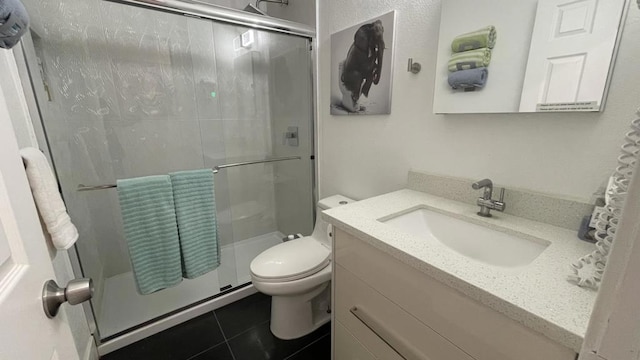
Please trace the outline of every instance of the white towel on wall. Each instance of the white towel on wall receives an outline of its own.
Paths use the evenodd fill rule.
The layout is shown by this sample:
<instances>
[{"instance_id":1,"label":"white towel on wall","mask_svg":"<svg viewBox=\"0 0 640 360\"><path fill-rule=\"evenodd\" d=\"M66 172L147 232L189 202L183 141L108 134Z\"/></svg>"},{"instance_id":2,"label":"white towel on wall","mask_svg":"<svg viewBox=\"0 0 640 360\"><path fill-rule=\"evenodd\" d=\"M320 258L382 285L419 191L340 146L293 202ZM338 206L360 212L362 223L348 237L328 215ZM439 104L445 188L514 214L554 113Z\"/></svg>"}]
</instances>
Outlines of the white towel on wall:
<instances>
[{"instance_id":1,"label":"white towel on wall","mask_svg":"<svg viewBox=\"0 0 640 360\"><path fill-rule=\"evenodd\" d=\"M71 247L78 238L78 231L74 224L72 223L58 189L58 185L47 159L41 151L35 148L25 148L20 150L29 183L37 208L55 247L60 250L65 250Z\"/></svg>"}]
</instances>

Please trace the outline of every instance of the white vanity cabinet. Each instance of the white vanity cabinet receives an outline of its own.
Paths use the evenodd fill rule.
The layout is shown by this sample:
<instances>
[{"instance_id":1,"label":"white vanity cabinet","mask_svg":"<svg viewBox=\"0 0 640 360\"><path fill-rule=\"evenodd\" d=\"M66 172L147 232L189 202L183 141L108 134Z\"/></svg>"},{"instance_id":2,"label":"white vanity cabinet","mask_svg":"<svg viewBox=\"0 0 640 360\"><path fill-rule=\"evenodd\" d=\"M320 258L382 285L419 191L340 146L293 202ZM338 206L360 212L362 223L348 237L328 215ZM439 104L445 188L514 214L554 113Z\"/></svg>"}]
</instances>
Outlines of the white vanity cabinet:
<instances>
[{"instance_id":1,"label":"white vanity cabinet","mask_svg":"<svg viewBox=\"0 0 640 360\"><path fill-rule=\"evenodd\" d=\"M394 360L398 359L419 360L575 360L576 353L498 312L429 277L425 274L365 242L336 227L334 235L334 245L333 292L334 360Z\"/></svg>"}]
</instances>

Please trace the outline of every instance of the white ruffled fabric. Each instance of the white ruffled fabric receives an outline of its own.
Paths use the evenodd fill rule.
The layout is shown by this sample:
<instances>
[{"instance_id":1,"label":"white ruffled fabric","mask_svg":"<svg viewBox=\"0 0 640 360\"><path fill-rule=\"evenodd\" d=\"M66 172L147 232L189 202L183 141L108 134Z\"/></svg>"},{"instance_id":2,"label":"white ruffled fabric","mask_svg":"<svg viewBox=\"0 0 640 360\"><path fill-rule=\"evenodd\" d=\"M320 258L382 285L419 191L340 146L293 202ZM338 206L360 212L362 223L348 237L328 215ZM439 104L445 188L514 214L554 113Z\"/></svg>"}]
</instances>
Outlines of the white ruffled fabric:
<instances>
[{"instance_id":1,"label":"white ruffled fabric","mask_svg":"<svg viewBox=\"0 0 640 360\"><path fill-rule=\"evenodd\" d=\"M595 227L596 249L591 253L584 256L571 264L571 273L567 276L568 281L582 287L598 289L603 277L610 252L613 245L621 217L629 186L640 155L640 117L632 122L631 126L632 130L626 134L624 143L621 149L621 154L618 158L618 165L607 187L605 196L606 202L603 211L599 212Z\"/></svg>"}]
</instances>

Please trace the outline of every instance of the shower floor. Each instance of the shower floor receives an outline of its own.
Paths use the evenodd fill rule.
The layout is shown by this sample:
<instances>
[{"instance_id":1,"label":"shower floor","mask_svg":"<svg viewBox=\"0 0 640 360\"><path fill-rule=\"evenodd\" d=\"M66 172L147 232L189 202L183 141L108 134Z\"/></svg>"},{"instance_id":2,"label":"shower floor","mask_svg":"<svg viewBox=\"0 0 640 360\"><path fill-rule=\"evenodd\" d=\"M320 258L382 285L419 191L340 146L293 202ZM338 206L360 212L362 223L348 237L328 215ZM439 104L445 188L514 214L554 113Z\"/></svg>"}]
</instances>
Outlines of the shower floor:
<instances>
[{"instance_id":1,"label":"shower floor","mask_svg":"<svg viewBox=\"0 0 640 360\"><path fill-rule=\"evenodd\" d=\"M104 287L102 309L97 320L99 330L102 338L108 337L176 310L219 293L221 287L230 285L235 286L250 282L250 262L263 251L282 242L283 234L279 232L275 232L244 240L221 248L221 264L219 268L196 279L191 280L185 279L177 286L148 295L141 295L137 292L132 272L123 273L106 279Z\"/></svg>"}]
</instances>

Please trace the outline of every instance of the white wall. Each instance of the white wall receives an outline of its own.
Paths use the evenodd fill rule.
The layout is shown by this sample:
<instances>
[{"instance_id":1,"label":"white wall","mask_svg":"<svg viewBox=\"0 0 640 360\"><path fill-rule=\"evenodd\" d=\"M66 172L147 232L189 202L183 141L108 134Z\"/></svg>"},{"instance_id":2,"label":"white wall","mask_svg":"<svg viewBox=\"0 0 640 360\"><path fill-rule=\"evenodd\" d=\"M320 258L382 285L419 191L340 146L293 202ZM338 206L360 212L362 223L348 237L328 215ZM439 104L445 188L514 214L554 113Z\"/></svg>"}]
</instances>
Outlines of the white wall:
<instances>
[{"instance_id":1,"label":"white wall","mask_svg":"<svg viewBox=\"0 0 640 360\"><path fill-rule=\"evenodd\" d=\"M444 21L440 25L436 72L434 110L438 113L479 113L518 112L520 104L521 97L538 0L494 0L483 2L475 0L449 0L443 4L442 12ZM489 74L487 84L483 89L472 92L465 92L461 90L453 90L448 83L448 62L452 55L451 44L454 38L462 34L480 29L490 25L495 26L497 31L497 41L492 53L491 63L488 68Z\"/></svg>"},{"instance_id":2,"label":"white wall","mask_svg":"<svg viewBox=\"0 0 640 360\"><path fill-rule=\"evenodd\" d=\"M467 178L491 178L498 184L588 200L599 185L613 170L624 135L640 103L640 82L636 71L640 50L636 44L640 35L640 12L636 6L632 7L623 37L606 109L602 114L579 114L433 115L433 96L440 16L440 0L405 1L373 0L362 6L362 2L327 0L319 3L319 126L320 196L338 193L357 198L365 198L404 187L408 169L413 169ZM397 29L396 68L394 72L393 107L391 116L335 117L329 115L329 83L330 33L384 13L393 9L398 10ZM423 70L418 76L408 73L404 65L409 56L422 63Z\"/></svg>"},{"instance_id":3,"label":"white wall","mask_svg":"<svg viewBox=\"0 0 640 360\"><path fill-rule=\"evenodd\" d=\"M262 2L260 5L260 9L264 11L270 16L300 23L315 27L316 23L316 0L289 0L289 5L285 6L279 4ZM202 1L213 4L242 10L249 4L255 5L256 1L254 0L200 0Z\"/></svg>"},{"instance_id":4,"label":"white wall","mask_svg":"<svg viewBox=\"0 0 640 360\"><path fill-rule=\"evenodd\" d=\"M305 24L314 27L316 26L316 0L289 0L289 5L285 6L271 3L266 5L268 15ZM261 5L261 7L265 5Z\"/></svg>"}]
</instances>

